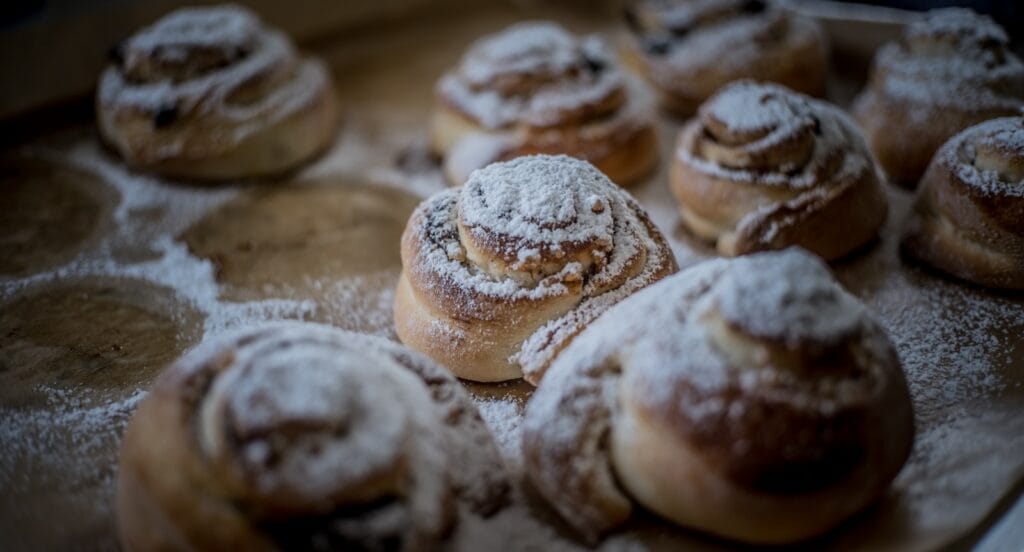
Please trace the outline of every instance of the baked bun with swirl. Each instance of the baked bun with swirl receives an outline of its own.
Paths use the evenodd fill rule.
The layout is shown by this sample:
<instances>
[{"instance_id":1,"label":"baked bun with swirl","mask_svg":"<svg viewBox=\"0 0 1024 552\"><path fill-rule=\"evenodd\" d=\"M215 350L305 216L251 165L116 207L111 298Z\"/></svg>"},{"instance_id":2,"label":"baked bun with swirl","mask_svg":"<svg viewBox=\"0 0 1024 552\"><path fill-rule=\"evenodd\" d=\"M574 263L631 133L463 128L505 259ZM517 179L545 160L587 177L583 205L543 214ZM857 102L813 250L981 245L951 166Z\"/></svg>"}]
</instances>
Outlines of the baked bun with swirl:
<instances>
[{"instance_id":1,"label":"baked bun with swirl","mask_svg":"<svg viewBox=\"0 0 1024 552\"><path fill-rule=\"evenodd\" d=\"M129 424L122 445L117 493L117 512L122 545L129 550L251 550L294 549L427 550L437 548L452 528L459 505L486 516L503 506L509 484L489 432L462 386L445 369L392 342L312 324L281 323L233 333L204 343L171 365L159 378Z\"/></svg>"},{"instance_id":2,"label":"baked bun with swirl","mask_svg":"<svg viewBox=\"0 0 1024 552\"><path fill-rule=\"evenodd\" d=\"M424 201L413 214L403 234L401 254L403 267L396 294L394 310L396 330L402 342L450 368L460 378L489 382L523 378L536 385L551 361L578 332L612 304L677 270L674 256L665 239L636 201L588 162L565 156L536 155L495 163L474 172L464 187L443 191Z\"/></svg>"},{"instance_id":3,"label":"baked bun with swirl","mask_svg":"<svg viewBox=\"0 0 1024 552\"><path fill-rule=\"evenodd\" d=\"M605 312L557 358L527 406L522 430L526 471L538 492L583 536L593 540L626 521L637 504L681 526L748 543L783 545L824 533L883 494L909 455L913 438L912 406L899 358L883 328L859 301L838 286L821 260L797 248L732 259L715 259L665 279Z\"/></svg>"},{"instance_id":4,"label":"baked bun with swirl","mask_svg":"<svg viewBox=\"0 0 1024 552\"><path fill-rule=\"evenodd\" d=\"M479 40L470 47L457 67L444 75L436 86L437 105L432 123L431 144L436 153L445 156L445 172L452 185L462 185L472 170L497 161L529 154L565 154L591 162L617 184L630 185L651 172L658 160L658 145L653 115L623 74L603 42L595 36L578 38L553 22L536 21L516 24L498 33Z\"/></svg>"},{"instance_id":5,"label":"baked bun with swirl","mask_svg":"<svg viewBox=\"0 0 1024 552\"><path fill-rule=\"evenodd\" d=\"M956 277L992 288L1024 290L1024 118L1019 116L992 120L970 128L955 136L939 150L921 181L902 244L906 253Z\"/></svg>"},{"instance_id":6,"label":"baked bun with swirl","mask_svg":"<svg viewBox=\"0 0 1024 552\"><path fill-rule=\"evenodd\" d=\"M853 115L863 129L874 153L891 179L904 185L915 185L939 147L958 132L986 120L1015 114L1024 104L1024 63L1010 51L1008 37L1002 28L988 17L963 8L932 10L907 27L901 39L882 48L876 56L867 88L854 102Z\"/></svg>"},{"instance_id":7,"label":"baked bun with swirl","mask_svg":"<svg viewBox=\"0 0 1024 552\"><path fill-rule=\"evenodd\" d=\"M731 256L799 245L828 260L840 258L873 239L887 216L887 201L876 165L855 125L835 107L776 85L741 81L725 88L701 106L698 116L682 127L670 172L670 185L676 197L684 225L697 236L714 243L721 254Z\"/></svg>"},{"instance_id":8,"label":"baked bun with swirl","mask_svg":"<svg viewBox=\"0 0 1024 552\"><path fill-rule=\"evenodd\" d=\"M677 115L688 116L694 113L698 106L723 86L733 81L745 78L779 83L798 91L819 96L824 94L828 60L828 47L825 33L815 21L795 14L769 0L641 0L625 8L626 20L635 37L628 52L652 86L659 92L664 107Z\"/></svg>"},{"instance_id":9,"label":"baked bun with swirl","mask_svg":"<svg viewBox=\"0 0 1024 552\"><path fill-rule=\"evenodd\" d=\"M271 176L286 172L325 149L333 139L338 114L330 76L322 62L301 57L287 37L277 30L265 27L253 13L235 5L178 9L130 37L111 50L111 62L100 78L96 101L99 130L104 140L134 167L173 177L208 180Z\"/></svg>"}]
</instances>

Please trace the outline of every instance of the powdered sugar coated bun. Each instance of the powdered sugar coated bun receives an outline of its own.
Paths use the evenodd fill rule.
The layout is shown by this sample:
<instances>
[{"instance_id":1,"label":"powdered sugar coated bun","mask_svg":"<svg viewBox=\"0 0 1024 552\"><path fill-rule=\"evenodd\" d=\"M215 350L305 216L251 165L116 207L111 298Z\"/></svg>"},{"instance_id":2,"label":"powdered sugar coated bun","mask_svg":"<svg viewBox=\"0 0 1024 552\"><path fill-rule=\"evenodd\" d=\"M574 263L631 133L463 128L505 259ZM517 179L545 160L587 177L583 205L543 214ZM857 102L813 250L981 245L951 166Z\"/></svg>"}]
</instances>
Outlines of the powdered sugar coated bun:
<instances>
[{"instance_id":1,"label":"powdered sugar coated bun","mask_svg":"<svg viewBox=\"0 0 1024 552\"><path fill-rule=\"evenodd\" d=\"M287 36L264 26L254 14L236 5L178 9L114 47L111 62L100 78L96 100L101 134L129 163L140 168L183 178L218 179L273 175L293 168L324 148L334 134L336 107L329 75L321 62L300 58Z\"/></svg>"},{"instance_id":2,"label":"powdered sugar coated bun","mask_svg":"<svg viewBox=\"0 0 1024 552\"><path fill-rule=\"evenodd\" d=\"M552 22L528 22L516 24L499 33L481 39L471 47L463 59L462 71L468 82L478 85L484 85L497 78L518 74L552 78L577 68L579 64L576 39L563 28Z\"/></svg>"},{"instance_id":3,"label":"powdered sugar coated bun","mask_svg":"<svg viewBox=\"0 0 1024 552\"><path fill-rule=\"evenodd\" d=\"M686 227L696 235L715 243L721 254L735 255L800 245L829 260L844 256L873 238L886 217L887 205L875 163L856 127L837 108L776 85L742 81L727 86L701 106L698 116L681 129L669 179Z\"/></svg>"},{"instance_id":4,"label":"powdered sugar coated bun","mask_svg":"<svg viewBox=\"0 0 1024 552\"><path fill-rule=\"evenodd\" d=\"M523 425L523 450L527 471L536 488L575 529L592 540L626 521L637 503L675 523L728 538L755 543L786 543L806 539L831 528L882 494L909 454L913 431L911 404L897 354L885 333L866 308L836 284L822 262L804 251L793 249L730 260L710 261L659 282L604 313L557 358L527 407Z\"/></svg>"},{"instance_id":5,"label":"powdered sugar coated bun","mask_svg":"<svg viewBox=\"0 0 1024 552\"><path fill-rule=\"evenodd\" d=\"M731 325L754 337L783 343L794 348L807 343L834 344L850 337L861 329L867 315L866 309L856 298L842 290L832 277L827 267L795 249L790 249L779 255L755 255L738 259L716 285L711 295L722 317Z\"/></svg>"},{"instance_id":6,"label":"powdered sugar coated bun","mask_svg":"<svg viewBox=\"0 0 1024 552\"><path fill-rule=\"evenodd\" d=\"M517 269L527 268L534 260L544 257L564 257L586 246L591 255L601 257L613 246L614 218L610 204L617 199L618 193L605 176L588 164L577 162L537 163L535 159L521 158L510 162L495 164L471 174L459 199L460 224L467 230L462 236L475 244L474 250L483 249Z\"/></svg>"},{"instance_id":7,"label":"powdered sugar coated bun","mask_svg":"<svg viewBox=\"0 0 1024 552\"><path fill-rule=\"evenodd\" d=\"M614 67L610 53L599 39L592 37L580 40L555 23L539 21L518 23L494 35L485 37L470 47L457 71L446 74L437 84L440 98L489 129L498 129L521 122L537 127L554 126L565 122L583 109L597 110L607 114L623 102L623 74Z\"/></svg>"},{"instance_id":8,"label":"powdered sugar coated bun","mask_svg":"<svg viewBox=\"0 0 1024 552\"><path fill-rule=\"evenodd\" d=\"M322 541L371 548L390 542L406 550L442 540L455 519L455 506L459 501L485 515L500 507L508 486L496 448L470 400L455 380L428 360L380 339L346 333L323 326L286 323L240 331L207 342L172 365L160 378L128 428L122 452L118 499L123 544L136 549L182 542L201 549L234 543L292 548Z\"/></svg>"},{"instance_id":9,"label":"powdered sugar coated bun","mask_svg":"<svg viewBox=\"0 0 1024 552\"><path fill-rule=\"evenodd\" d=\"M473 173L465 187L440 193L425 201L413 215L402 239L403 274L397 291L395 310L396 329L402 341L452 369L458 376L486 382L523 377L538 382L550 361L581 328L612 304L675 270L675 260L663 237L636 201L590 164L567 156L529 156L490 165Z\"/></svg>"},{"instance_id":10,"label":"powdered sugar coated bun","mask_svg":"<svg viewBox=\"0 0 1024 552\"><path fill-rule=\"evenodd\" d=\"M730 81L747 78L779 83L805 93L823 95L828 54L825 34L815 21L793 14L773 1L749 0L700 0L685 2L664 2L657 0L635 2L627 11L627 21L636 37L632 53L647 78L659 92L666 108L681 115L691 115L701 103Z\"/></svg>"},{"instance_id":11,"label":"powdered sugar coated bun","mask_svg":"<svg viewBox=\"0 0 1024 552\"><path fill-rule=\"evenodd\" d=\"M989 119L1011 115L1024 106L1024 63L1010 50L1008 37L1003 29L991 19L964 8L931 10L919 20L909 25L900 41L886 45L877 54L868 87L854 103L854 116L865 131L873 151L891 178L905 184L915 184L924 172L932 156L944 142L962 130Z\"/></svg>"},{"instance_id":12,"label":"powdered sugar coated bun","mask_svg":"<svg viewBox=\"0 0 1024 552\"><path fill-rule=\"evenodd\" d=\"M532 153L567 154L591 161L616 182L627 185L650 170L658 155L651 113L639 103L604 42L593 36L578 38L553 22L536 21L515 24L500 32L482 38L471 45L458 66L441 77L437 85L438 108L432 126L432 147L446 158L446 171L452 184L461 185L472 171L496 160L505 160Z\"/></svg>"},{"instance_id":13,"label":"powdered sugar coated bun","mask_svg":"<svg viewBox=\"0 0 1024 552\"><path fill-rule=\"evenodd\" d=\"M1008 289L1024 289L1024 120L1020 116L992 120L967 129L954 137L937 152L922 181L906 230L902 248L910 255L959 278L989 287Z\"/></svg>"}]
</instances>

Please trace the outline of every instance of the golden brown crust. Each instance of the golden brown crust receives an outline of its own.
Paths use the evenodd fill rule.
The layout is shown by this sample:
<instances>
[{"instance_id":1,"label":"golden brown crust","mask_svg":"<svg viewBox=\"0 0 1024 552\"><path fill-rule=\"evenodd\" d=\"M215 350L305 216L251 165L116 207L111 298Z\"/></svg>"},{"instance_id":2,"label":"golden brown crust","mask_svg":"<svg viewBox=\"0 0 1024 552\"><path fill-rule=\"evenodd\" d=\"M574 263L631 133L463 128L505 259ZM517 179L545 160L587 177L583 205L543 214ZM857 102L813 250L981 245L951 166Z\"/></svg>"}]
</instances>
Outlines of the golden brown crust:
<instances>
[{"instance_id":1,"label":"golden brown crust","mask_svg":"<svg viewBox=\"0 0 1024 552\"><path fill-rule=\"evenodd\" d=\"M908 27L900 41L885 46L877 54L867 88L855 101L853 112L879 162L892 181L909 186L915 185L926 169L933 155L943 143L962 130L987 120L1014 114L1024 105L1024 65L1008 48L1008 39L1003 29L988 18L966 9L944 9L930 11L924 18Z\"/></svg>"},{"instance_id":2,"label":"golden brown crust","mask_svg":"<svg viewBox=\"0 0 1024 552\"><path fill-rule=\"evenodd\" d=\"M436 548L454 522L457 500L486 516L502 506L508 484L496 449L483 422L458 383L440 367L391 343L315 325L288 323L240 332L206 343L174 364L161 376L127 428L120 458L117 505L121 542L128 550L241 548L260 550L307 547L320 540L341 547L387 546L407 551Z\"/></svg>"},{"instance_id":3,"label":"golden brown crust","mask_svg":"<svg viewBox=\"0 0 1024 552\"><path fill-rule=\"evenodd\" d=\"M906 253L949 274L987 287L1018 290L1024 289L1024 123L1019 116L993 120L970 128L955 136L939 150L921 181L912 213L908 220L902 245Z\"/></svg>"},{"instance_id":4,"label":"golden brown crust","mask_svg":"<svg viewBox=\"0 0 1024 552\"><path fill-rule=\"evenodd\" d=\"M582 535L594 539L625 521L635 502L679 525L750 543L790 543L823 533L881 495L909 455L913 434L911 402L898 357L882 328L858 301L837 286L822 263L805 252L794 250L710 262L667 279L619 304L583 332L556 361L529 403L523 425L523 451L529 476L539 491ZM621 320L638 321L627 327Z\"/></svg>"},{"instance_id":5,"label":"golden brown crust","mask_svg":"<svg viewBox=\"0 0 1024 552\"><path fill-rule=\"evenodd\" d=\"M450 368L459 377L480 381L500 381L526 376L530 382L539 382L552 358L592 319L622 298L676 270L675 260L665 240L636 202L588 163L564 156L530 156L491 165L475 173L464 188L445 191L425 201L412 216L402 239L403 272L395 296L395 329L403 342Z\"/></svg>"},{"instance_id":6,"label":"golden brown crust","mask_svg":"<svg viewBox=\"0 0 1024 552\"><path fill-rule=\"evenodd\" d=\"M665 109L682 117L691 116L704 101L726 84L744 78L778 83L803 93L819 96L824 95L828 58L828 48L825 34L816 22L792 13L770 1L726 0L667 3L641 0L627 10L627 21L635 35L628 54L639 66L641 71L658 91Z\"/></svg>"},{"instance_id":7,"label":"golden brown crust","mask_svg":"<svg viewBox=\"0 0 1024 552\"><path fill-rule=\"evenodd\" d=\"M133 166L169 176L201 180L218 180L279 175L292 169L324 150L333 139L338 111L329 75L322 62L301 58L287 38L278 31L264 27L250 11L231 6L183 9L172 13L124 41L113 51L111 63L101 76L96 101L99 128L104 140Z\"/></svg>"},{"instance_id":8,"label":"golden brown crust","mask_svg":"<svg viewBox=\"0 0 1024 552\"><path fill-rule=\"evenodd\" d=\"M651 172L658 159L657 136L651 114L636 101L637 90L631 90L623 74L615 67L613 58L596 37L576 38L557 25L546 22L528 22L512 26L498 34L485 37L471 47L459 67L443 76L437 86L437 106L431 128L432 149L446 157L445 171L451 185L462 185L471 171L489 163L532 154L565 154L589 161L619 185L629 186Z\"/></svg>"},{"instance_id":9,"label":"golden brown crust","mask_svg":"<svg viewBox=\"0 0 1024 552\"><path fill-rule=\"evenodd\" d=\"M888 204L873 160L854 126L835 108L779 87L742 81L725 88L701 107L700 115L682 128L670 172L670 185L679 205L683 224L698 237L715 243L720 254L732 256L799 245L829 260L842 257L872 240L885 220Z\"/></svg>"}]
</instances>

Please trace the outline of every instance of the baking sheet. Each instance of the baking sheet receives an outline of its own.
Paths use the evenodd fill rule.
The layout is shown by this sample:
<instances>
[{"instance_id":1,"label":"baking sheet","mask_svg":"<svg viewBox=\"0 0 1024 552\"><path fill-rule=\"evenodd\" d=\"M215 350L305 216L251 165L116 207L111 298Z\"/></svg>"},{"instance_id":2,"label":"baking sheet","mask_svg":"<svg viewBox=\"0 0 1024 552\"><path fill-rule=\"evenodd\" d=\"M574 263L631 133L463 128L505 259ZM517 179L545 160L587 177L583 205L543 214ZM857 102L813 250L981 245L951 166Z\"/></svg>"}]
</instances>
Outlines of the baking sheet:
<instances>
[{"instance_id":1,"label":"baking sheet","mask_svg":"<svg viewBox=\"0 0 1024 552\"><path fill-rule=\"evenodd\" d=\"M399 274L398 236L418 200L445 185L425 145L434 81L475 37L521 19L550 15L533 8L491 8L447 13L322 41L311 47L333 67L344 118L333 150L289 182L214 188L170 183L128 171L100 146L90 126L72 127L4 154L3 250L20 252L21 267L0 278L0 537L5 549L115 548L116 542L110 501L120 432L154 376L165 363L206 336L263 320L298 317L394 338L391 316L392 288ZM807 547L843 550L927 550L956 542L977 527L996 506L1020 491L1024 459L1024 298L998 295L949 281L899 259L896 235L910 202L907 192L890 189L891 214L880 241L865 252L833 267L841 281L875 310L889 330L902 357L915 402L918 432L912 458L883 502ZM578 546L526 488L520 488L514 505L488 521L465 515L451 542L456 549L552 549ZM713 255L680 227L667 187L664 168L679 121L662 119L663 170L632 190L668 237L682 267ZM517 382L498 385L468 384L513 469L519 474L518 422L531 387ZM607 539L601 548L719 550L729 544L674 528L641 514L626 530ZM859 75L841 70L830 83L830 97L845 104L856 91ZM610 30L606 22L554 15L575 31ZM74 191L41 202L30 190L46 185Z\"/></svg>"}]
</instances>

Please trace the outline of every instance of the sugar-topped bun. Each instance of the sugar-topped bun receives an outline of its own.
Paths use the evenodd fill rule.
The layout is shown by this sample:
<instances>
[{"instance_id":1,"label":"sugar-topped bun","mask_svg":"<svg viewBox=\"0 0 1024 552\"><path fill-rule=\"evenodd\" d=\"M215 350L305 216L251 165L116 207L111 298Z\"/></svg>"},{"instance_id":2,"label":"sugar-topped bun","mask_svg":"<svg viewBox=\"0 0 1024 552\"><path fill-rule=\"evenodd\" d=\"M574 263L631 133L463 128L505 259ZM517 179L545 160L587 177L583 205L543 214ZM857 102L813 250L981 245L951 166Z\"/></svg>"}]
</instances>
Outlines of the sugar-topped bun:
<instances>
[{"instance_id":1,"label":"sugar-topped bun","mask_svg":"<svg viewBox=\"0 0 1024 552\"><path fill-rule=\"evenodd\" d=\"M437 548L455 522L458 505L488 516L502 506L509 486L497 449L470 398L452 376L429 360L388 341L311 324L281 323L233 333L207 342L174 363L159 378L127 428L121 451L118 485L117 510L122 545L129 550L249 550L294 549L427 550Z\"/></svg>"},{"instance_id":2,"label":"sugar-topped bun","mask_svg":"<svg viewBox=\"0 0 1024 552\"><path fill-rule=\"evenodd\" d=\"M275 175L288 171L325 149L335 134L337 111L332 85L326 68L319 61L301 58L287 37L278 31L264 26L253 13L235 5L178 9L138 32L113 49L111 62L100 78L96 100L99 128L104 140L133 166L174 177L214 180Z\"/></svg>"},{"instance_id":3,"label":"sugar-topped bun","mask_svg":"<svg viewBox=\"0 0 1024 552\"><path fill-rule=\"evenodd\" d=\"M626 9L627 22L636 37L630 52L649 82L659 91L664 107L677 114L687 116L695 112L699 105L723 86L735 80L746 78L779 83L798 91L814 95L824 95L828 53L827 40L821 27L812 20L795 14L769 0L639 0Z\"/></svg>"},{"instance_id":4,"label":"sugar-topped bun","mask_svg":"<svg viewBox=\"0 0 1024 552\"><path fill-rule=\"evenodd\" d=\"M395 298L395 325L401 341L450 368L458 377L480 381L500 381L523 377L534 384L540 380L552 358L586 325L614 303L676 270L675 259L665 240L636 201L589 163L565 156L536 155L492 164L473 173L464 187L440 192L422 203L411 218L402 237L402 272Z\"/></svg>"},{"instance_id":5,"label":"sugar-topped bun","mask_svg":"<svg viewBox=\"0 0 1024 552\"><path fill-rule=\"evenodd\" d=\"M874 153L891 179L904 184L914 185L924 172L936 150L955 134L971 126L993 118L1014 115L1024 104L1024 63L1010 51L1008 37L1002 28L988 17L963 8L932 10L908 27L899 41L885 46L877 54L868 86L854 104L854 117L863 129Z\"/></svg>"},{"instance_id":6,"label":"sugar-topped bun","mask_svg":"<svg viewBox=\"0 0 1024 552\"><path fill-rule=\"evenodd\" d=\"M452 185L462 185L472 170L493 162L530 154L565 154L589 161L619 185L630 185L650 172L658 160L658 148L652 113L640 101L603 42L595 36L577 38L555 23L542 21L520 23L473 43L457 67L444 75L436 85L437 105L431 132L432 148L445 157L445 171Z\"/></svg>"},{"instance_id":7,"label":"sugar-topped bun","mask_svg":"<svg viewBox=\"0 0 1024 552\"><path fill-rule=\"evenodd\" d=\"M910 255L954 276L988 287L1024 290L1024 118L1019 116L992 120L970 128L955 136L938 151L922 180L903 240L903 249Z\"/></svg>"},{"instance_id":8,"label":"sugar-topped bun","mask_svg":"<svg viewBox=\"0 0 1024 552\"><path fill-rule=\"evenodd\" d=\"M731 539L760 544L790 543L824 533L881 495L909 455L913 434L912 407L899 358L884 330L859 301L842 289L819 259L796 249L707 262L657 283L605 312L557 358L527 407L522 431L526 471L539 492L580 533L591 540L622 524L637 504L677 524Z\"/></svg>"},{"instance_id":9,"label":"sugar-topped bun","mask_svg":"<svg viewBox=\"0 0 1024 552\"><path fill-rule=\"evenodd\" d=\"M839 258L873 239L887 216L887 202L874 161L856 127L837 108L775 85L742 81L726 87L700 107L699 114L682 128L670 171L671 188L677 198L684 225L697 236L715 243L720 254L731 256L800 245L828 260Z\"/></svg>"}]
</instances>

